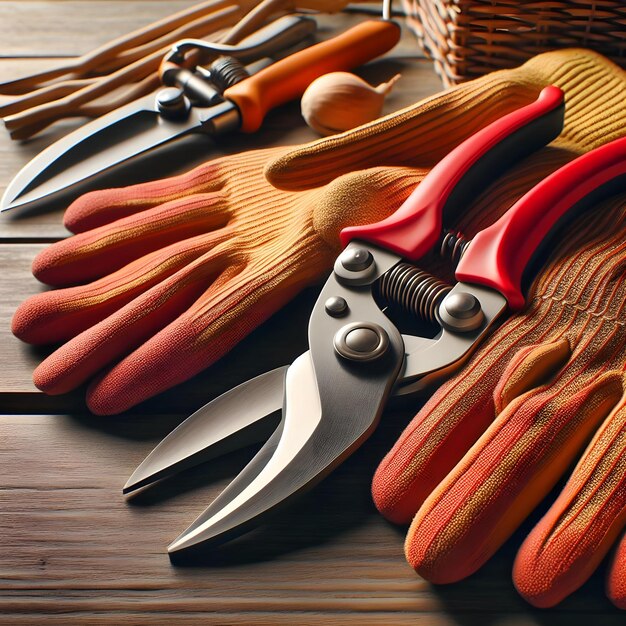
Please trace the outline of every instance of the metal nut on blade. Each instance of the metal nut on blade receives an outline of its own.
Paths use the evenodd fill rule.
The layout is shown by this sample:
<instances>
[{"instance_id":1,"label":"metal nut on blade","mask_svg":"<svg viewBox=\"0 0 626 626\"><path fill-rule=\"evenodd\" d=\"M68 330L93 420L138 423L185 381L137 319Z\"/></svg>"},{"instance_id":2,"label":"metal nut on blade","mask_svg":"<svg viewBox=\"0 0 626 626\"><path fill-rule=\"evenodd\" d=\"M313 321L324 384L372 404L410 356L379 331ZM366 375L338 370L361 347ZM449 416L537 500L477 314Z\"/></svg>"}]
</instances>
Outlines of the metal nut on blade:
<instances>
[{"instance_id":1,"label":"metal nut on blade","mask_svg":"<svg viewBox=\"0 0 626 626\"><path fill-rule=\"evenodd\" d=\"M374 257L370 251L365 247L360 247L352 245L346 248L335 261L334 268L335 275L344 282L351 284L367 284L374 278L376 271L376 265Z\"/></svg>"},{"instance_id":2,"label":"metal nut on blade","mask_svg":"<svg viewBox=\"0 0 626 626\"><path fill-rule=\"evenodd\" d=\"M362 248L348 248L341 254L339 258L342 265L346 270L355 272L367 269L373 263L373 257L369 250Z\"/></svg>"},{"instance_id":3,"label":"metal nut on blade","mask_svg":"<svg viewBox=\"0 0 626 626\"><path fill-rule=\"evenodd\" d=\"M167 119L181 119L186 118L191 106L189 101L185 96L182 90L177 87L167 87L159 91L156 95L156 104L160 114Z\"/></svg>"},{"instance_id":4,"label":"metal nut on blade","mask_svg":"<svg viewBox=\"0 0 626 626\"><path fill-rule=\"evenodd\" d=\"M440 306L438 312L438 318L444 328L455 331L466 332L475 330L481 326L485 317L479 301L473 294L466 292L451 293L445 297Z\"/></svg>"},{"instance_id":5,"label":"metal nut on blade","mask_svg":"<svg viewBox=\"0 0 626 626\"><path fill-rule=\"evenodd\" d=\"M325 302L325 310L327 314L336 317L340 317L345 315L348 311L348 305L345 299L339 296L333 296L328 298Z\"/></svg>"},{"instance_id":6,"label":"metal nut on blade","mask_svg":"<svg viewBox=\"0 0 626 626\"><path fill-rule=\"evenodd\" d=\"M356 322L343 326L335 335L333 341L334 348L338 355L349 360L356 361L372 361L381 357L386 351L389 345L389 340L387 332L382 327L377 324L366 322Z\"/></svg>"}]
</instances>

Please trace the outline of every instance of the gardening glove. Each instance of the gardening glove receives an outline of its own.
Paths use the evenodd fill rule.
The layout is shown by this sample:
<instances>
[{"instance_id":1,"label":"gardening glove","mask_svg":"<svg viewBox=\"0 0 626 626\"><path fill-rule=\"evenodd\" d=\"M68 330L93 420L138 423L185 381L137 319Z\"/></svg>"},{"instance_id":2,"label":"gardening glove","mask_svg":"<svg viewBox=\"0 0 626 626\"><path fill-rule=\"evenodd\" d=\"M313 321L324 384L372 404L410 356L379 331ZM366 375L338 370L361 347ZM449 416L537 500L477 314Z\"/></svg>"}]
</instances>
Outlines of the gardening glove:
<instances>
[{"instance_id":1,"label":"gardening glove","mask_svg":"<svg viewBox=\"0 0 626 626\"><path fill-rule=\"evenodd\" d=\"M375 505L388 519L400 523L411 522L405 545L407 559L420 575L435 583L447 583L461 580L482 566L551 490L589 443L558 499L523 543L513 567L514 584L525 599L539 607L553 606L581 585L618 540L626 522L626 195L619 196L577 221L534 287L524 311L512 317L483 344L461 372L440 387L421 410L380 465L372 482ZM626 609L626 542L623 538L609 572L608 595L616 605Z\"/></svg>"},{"instance_id":2,"label":"gardening glove","mask_svg":"<svg viewBox=\"0 0 626 626\"><path fill-rule=\"evenodd\" d=\"M479 348L461 372L436 391L380 464L373 481L373 497L378 510L393 523L411 523L405 543L406 558L421 576L437 584L458 581L479 569L495 552L579 459L559 497L522 545L513 568L514 583L523 597L538 607L552 606L577 589L616 543L617 552L609 568L607 594L616 605L626 609L626 539L621 538L626 520L626 196L622 194L594 209L568 229L567 234L530 291L524 311L512 317ZM565 133L544 154L559 147L557 159L568 160L587 149L589 140L626 135L626 112L623 107L626 73L616 68L608 75L583 65L576 68L562 64L560 71L568 77ZM537 182L520 167L483 195L472 207L459 229L470 236L489 225ZM535 164L542 164L542 155L536 155Z\"/></svg>"},{"instance_id":3,"label":"gardening glove","mask_svg":"<svg viewBox=\"0 0 626 626\"><path fill-rule=\"evenodd\" d=\"M14 334L31 343L64 343L34 371L36 386L50 394L65 393L100 372L87 391L89 409L98 414L116 413L191 377L214 362L301 290L328 271L338 251L337 232L347 224L374 221L402 202L419 179L409 168L373 169L362 175L347 175L324 188L298 193L276 190L263 176L264 165L285 148L244 153L212 161L181 176L126 188L94 192L81 197L66 212L65 223L76 235L52 245L34 258L33 274L47 284L69 287L32 296L18 308L13 321Z\"/></svg>"},{"instance_id":4,"label":"gardening glove","mask_svg":"<svg viewBox=\"0 0 626 626\"><path fill-rule=\"evenodd\" d=\"M296 149L279 149L239 155L210 162L185 176L131 188L90 193L73 204L66 213L66 225L78 235L53 245L35 260L34 272L41 280L59 286L96 280L90 284L32 297L21 306L14 317L14 333L31 343L68 342L36 369L34 382L48 393L63 393L102 370L87 392L89 408L98 413L116 413L190 377L219 358L298 291L327 273L338 250L338 231L345 225L377 221L392 212L430 168L464 139L497 118L534 100L541 88L550 83L574 87L574 102L581 72L588 82L600 74L612 87L617 69L602 57L583 50L549 54L516 70L499 72L438 95L401 112L355 130ZM595 134L583 134L580 125L570 128L578 149L586 150L611 139L611 125ZM576 119L584 119L589 105L584 102Z\"/></svg>"}]
</instances>

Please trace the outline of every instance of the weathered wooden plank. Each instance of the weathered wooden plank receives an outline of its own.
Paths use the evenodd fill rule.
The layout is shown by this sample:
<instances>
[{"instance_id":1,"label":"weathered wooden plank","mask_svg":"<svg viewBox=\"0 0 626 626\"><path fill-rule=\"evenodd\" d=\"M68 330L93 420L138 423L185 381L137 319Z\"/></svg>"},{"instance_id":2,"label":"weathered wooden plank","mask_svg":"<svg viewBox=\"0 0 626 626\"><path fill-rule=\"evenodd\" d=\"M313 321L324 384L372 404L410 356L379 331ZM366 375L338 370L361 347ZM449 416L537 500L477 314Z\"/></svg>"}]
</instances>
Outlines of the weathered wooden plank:
<instances>
[{"instance_id":1,"label":"weathered wooden plank","mask_svg":"<svg viewBox=\"0 0 626 626\"><path fill-rule=\"evenodd\" d=\"M67 59L60 57L38 58L14 57L6 58L0 57L0 78L4 81L14 80L34 73L55 68L60 64L66 62ZM9 96L0 95L0 103L8 100Z\"/></svg>"},{"instance_id":2,"label":"weathered wooden plank","mask_svg":"<svg viewBox=\"0 0 626 626\"><path fill-rule=\"evenodd\" d=\"M370 504L369 481L374 468L407 416L391 413L373 438L326 481L264 527L193 562L171 564L164 548L206 505L249 458L251 450L229 455L220 461L189 471L126 503L119 490L134 467L179 418L165 415L116 419L87 416L0 416L0 455L3 471L0 511L0 624L47 623L82 624L163 623L172 618L176 623L249 624L421 624L435 625L532 624L619 624L620 616L601 595L602 578L598 575L576 595L548 614L531 609L515 594L509 575L517 537L480 573L457 585L436 588L417 577L402 556L403 531L385 523Z\"/></svg>"},{"instance_id":3,"label":"weathered wooden plank","mask_svg":"<svg viewBox=\"0 0 626 626\"><path fill-rule=\"evenodd\" d=\"M2 359L3 371L1 387L4 393L11 392L32 393L36 391L30 379L30 373L40 357L35 350L18 341L10 332L10 325L13 312L24 298L43 289L34 278L30 271L30 264L35 253L42 246L5 246L0 246L0 345L2 345Z\"/></svg>"},{"instance_id":4,"label":"weathered wooden plank","mask_svg":"<svg viewBox=\"0 0 626 626\"><path fill-rule=\"evenodd\" d=\"M0 0L0 22L3 26L3 40L0 57L63 57L80 55L110 40L199 3L200 0L66 0L62 2L50 2L34 0ZM344 16L320 16L322 27L329 18L333 24ZM368 3L367 14L375 13L376 3ZM246 5L252 5L252 0L247 0ZM358 13L358 3L354 8ZM356 19L364 18L357 15Z\"/></svg>"},{"instance_id":5,"label":"weathered wooden plank","mask_svg":"<svg viewBox=\"0 0 626 626\"><path fill-rule=\"evenodd\" d=\"M72 56L84 53L112 39L197 3L191 0L101 0L52 2L19 0L0 2L0 22L3 26L3 42L0 54L4 57L33 57Z\"/></svg>"}]
</instances>

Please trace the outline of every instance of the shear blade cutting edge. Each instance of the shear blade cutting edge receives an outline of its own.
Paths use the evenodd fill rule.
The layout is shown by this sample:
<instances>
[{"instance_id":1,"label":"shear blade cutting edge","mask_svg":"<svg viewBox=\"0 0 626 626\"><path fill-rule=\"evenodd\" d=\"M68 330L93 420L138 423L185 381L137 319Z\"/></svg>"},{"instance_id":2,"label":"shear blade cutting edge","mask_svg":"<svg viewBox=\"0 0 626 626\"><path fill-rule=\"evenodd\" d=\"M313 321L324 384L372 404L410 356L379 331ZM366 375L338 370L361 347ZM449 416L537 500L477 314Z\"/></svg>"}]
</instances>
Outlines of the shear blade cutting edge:
<instances>
[{"instance_id":1,"label":"shear blade cutting edge","mask_svg":"<svg viewBox=\"0 0 626 626\"><path fill-rule=\"evenodd\" d=\"M295 360L288 369L285 381L285 408L278 442L268 441L268 445L275 448L268 460L265 446L248 466L253 468L261 462L264 466L259 471L253 470L254 478L242 489L236 488L237 494L225 504L227 493L222 493L219 510L215 511L217 507L211 506L185 531L168 547L168 552L174 553L199 544L227 538L229 532L254 520L299 491L318 475L315 464L304 463L301 454L306 445L322 422L321 404L310 353L306 352Z\"/></svg>"},{"instance_id":2,"label":"shear blade cutting edge","mask_svg":"<svg viewBox=\"0 0 626 626\"><path fill-rule=\"evenodd\" d=\"M124 487L123 492L128 493L243 446L266 440L276 428L279 421L272 416L282 408L284 393L285 366L260 375L228 391L201 408L183 422L160 443L137 468Z\"/></svg>"},{"instance_id":3,"label":"shear blade cutting edge","mask_svg":"<svg viewBox=\"0 0 626 626\"><path fill-rule=\"evenodd\" d=\"M35 204L65 194L116 166L120 165L139 155L193 131L201 125L196 108L192 107L186 119L174 122L163 119L156 107L154 94L150 94L88 123L55 142L22 168L6 189L1 202L2 211Z\"/></svg>"}]
</instances>

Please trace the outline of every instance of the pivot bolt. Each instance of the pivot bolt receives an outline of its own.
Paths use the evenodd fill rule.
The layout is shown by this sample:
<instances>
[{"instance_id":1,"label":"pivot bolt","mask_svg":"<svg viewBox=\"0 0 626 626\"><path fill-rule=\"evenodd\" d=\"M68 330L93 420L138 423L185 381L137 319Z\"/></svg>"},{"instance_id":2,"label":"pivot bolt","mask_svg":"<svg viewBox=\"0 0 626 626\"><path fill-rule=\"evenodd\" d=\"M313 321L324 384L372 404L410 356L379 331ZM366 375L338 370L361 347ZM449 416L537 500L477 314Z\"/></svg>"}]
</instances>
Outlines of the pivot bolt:
<instances>
[{"instance_id":1,"label":"pivot bolt","mask_svg":"<svg viewBox=\"0 0 626 626\"><path fill-rule=\"evenodd\" d=\"M353 272L357 272L365 270L373 263L373 255L366 248L355 248L347 248L339 257L342 266L347 270Z\"/></svg>"},{"instance_id":2,"label":"pivot bolt","mask_svg":"<svg viewBox=\"0 0 626 626\"><path fill-rule=\"evenodd\" d=\"M182 119L186 117L190 108L190 102L185 96L182 90L176 87L168 87L159 91L156 96L156 105L161 115L167 119Z\"/></svg>"},{"instance_id":3,"label":"pivot bolt","mask_svg":"<svg viewBox=\"0 0 626 626\"><path fill-rule=\"evenodd\" d=\"M484 315L479 301L473 294L466 292L450 293L442 302L438 312L438 316L439 320L444 327L456 331L467 332L475 330L481 326L484 320Z\"/></svg>"},{"instance_id":4,"label":"pivot bolt","mask_svg":"<svg viewBox=\"0 0 626 626\"><path fill-rule=\"evenodd\" d=\"M335 335L333 342L335 350L341 357L353 361L372 361L378 359L386 352L389 345L389 339L385 330L380 326L376 324L367 322L357 322L343 326Z\"/></svg>"},{"instance_id":5,"label":"pivot bolt","mask_svg":"<svg viewBox=\"0 0 626 626\"><path fill-rule=\"evenodd\" d=\"M345 344L352 350L359 353L370 353L376 349L380 342L378 334L373 329L361 327L348 332L345 337Z\"/></svg>"},{"instance_id":6,"label":"pivot bolt","mask_svg":"<svg viewBox=\"0 0 626 626\"><path fill-rule=\"evenodd\" d=\"M334 265L334 272L337 279L341 282L352 285L365 285L371 283L376 276L376 263L373 254L369 251L367 247L360 247L351 243L337 258Z\"/></svg>"}]
</instances>

